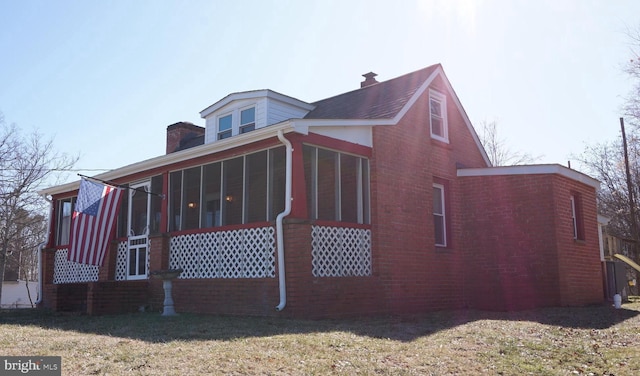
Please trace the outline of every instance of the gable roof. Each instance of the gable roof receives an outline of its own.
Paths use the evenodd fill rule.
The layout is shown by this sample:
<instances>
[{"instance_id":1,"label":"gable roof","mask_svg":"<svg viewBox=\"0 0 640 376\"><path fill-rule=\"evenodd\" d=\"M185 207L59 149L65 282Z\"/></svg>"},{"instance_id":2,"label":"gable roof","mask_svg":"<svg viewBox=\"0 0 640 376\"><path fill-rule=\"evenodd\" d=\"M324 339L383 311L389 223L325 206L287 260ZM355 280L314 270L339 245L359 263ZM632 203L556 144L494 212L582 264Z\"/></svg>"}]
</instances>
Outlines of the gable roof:
<instances>
[{"instance_id":1,"label":"gable roof","mask_svg":"<svg viewBox=\"0 0 640 376\"><path fill-rule=\"evenodd\" d=\"M392 79L322 100L312 103L316 107L306 115L304 119L387 119L395 117L424 83L441 65L436 64L417 71Z\"/></svg>"},{"instance_id":2,"label":"gable roof","mask_svg":"<svg viewBox=\"0 0 640 376\"><path fill-rule=\"evenodd\" d=\"M290 119L240 135L212 143L204 144L204 137L194 137L181 144L178 151L129 165L100 174L96 178L107 180L113 180L142 171L185 161L194 158L226 150L253 142L273 137L280 131L285 133L292 132L307 134L310 128L316 129L337 127L341 128L364 129L376 126L391 126L397 124L404 115L437 77L442 77L445 88L451 96L487 165L492 165L461 103L439 63L417 71L319 101L311 104L267 89L232 93L200 112L203 118L233 101L263 97L276 99L311 111L302 119ZM49 195L67 192L78 188L79 181L61 185L38 191L42 195ZM371 140L363 145L372 146Z\"/></svg>"}]
</instances>

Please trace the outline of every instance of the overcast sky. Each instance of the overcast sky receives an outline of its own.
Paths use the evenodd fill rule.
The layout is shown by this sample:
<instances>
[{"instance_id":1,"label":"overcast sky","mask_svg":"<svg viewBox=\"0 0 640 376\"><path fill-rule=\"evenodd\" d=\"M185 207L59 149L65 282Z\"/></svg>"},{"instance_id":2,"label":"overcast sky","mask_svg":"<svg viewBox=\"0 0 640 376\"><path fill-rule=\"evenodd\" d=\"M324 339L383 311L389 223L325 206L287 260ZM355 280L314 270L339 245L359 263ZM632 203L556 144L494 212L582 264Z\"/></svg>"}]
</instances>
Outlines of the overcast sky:
<instances>
[{"instance_id":1,"label":"overcast sky","mask_svg":"<svg viewBox=\"0 0 640 376\"><path fill-rule=\"evenodd\" d=\"M373 70L380 82L440 62L473 124L495 120L511 149L542 156L538 162L564 164L590 144L617 138L622 104L631 87L621 67L633 56L629 33L640 28L640 0L593 1L589 0L472 1L428 0L248 1L86 0L0 0L0 109L8 123L15 123L27 131L37 129L53 139L58 150L80 155L79 169L113 169L165 153L166 126L182 120L205 125L198 112L232 92L266 88L310 102L358 88L363 74ZM84 171L89 176L100 171Z\"/></svg>"}]
</instances>

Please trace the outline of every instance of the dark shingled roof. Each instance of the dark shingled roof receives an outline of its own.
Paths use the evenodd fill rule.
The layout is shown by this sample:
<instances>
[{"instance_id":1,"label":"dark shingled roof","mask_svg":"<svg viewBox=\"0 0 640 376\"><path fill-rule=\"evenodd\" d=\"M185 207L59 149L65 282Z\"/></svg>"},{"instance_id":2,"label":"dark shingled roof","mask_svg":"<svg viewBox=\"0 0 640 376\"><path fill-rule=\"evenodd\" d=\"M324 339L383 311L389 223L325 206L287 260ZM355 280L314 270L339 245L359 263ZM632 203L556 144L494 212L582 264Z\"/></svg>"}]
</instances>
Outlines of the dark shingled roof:
<instances>
[{"instance_id":1,"label":"dark shingled roof","mask_svg":"<svg viewBox=\"0 0 640 376\"><path fill-rule=\"evenodd\" d=\"M436 64L426 68L392 79L312 103L316 107L303 118L308 119L376 119L393 118L404 106L417 90L441 64Z\"/></svg>"}]
</instances>

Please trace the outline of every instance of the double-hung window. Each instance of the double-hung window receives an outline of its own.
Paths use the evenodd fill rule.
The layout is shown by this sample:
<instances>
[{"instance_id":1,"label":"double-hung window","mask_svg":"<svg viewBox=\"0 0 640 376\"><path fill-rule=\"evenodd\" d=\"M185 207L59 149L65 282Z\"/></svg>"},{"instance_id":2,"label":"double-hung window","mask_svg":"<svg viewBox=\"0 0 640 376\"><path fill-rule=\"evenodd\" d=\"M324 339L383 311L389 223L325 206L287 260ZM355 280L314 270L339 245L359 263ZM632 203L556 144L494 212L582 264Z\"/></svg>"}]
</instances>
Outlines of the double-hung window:
<instances>
[{"instance_id":1,"label":"double-hung window","mask_svg":"<svg viewBox=\"0 0 640 376\"><path fill-rule=\"evenodd\" d=\"M429 94L430 127L431 137L438 140L448 143L448 130L446 104L446 97L442 94L435 91L430 91Z\"/></svg>"},{"instance_id":2,"label":"double-hung window","mask_svg":"<svg viewBox=\"0 0 640 376\"><path fill-rule=\"evenodd\" d=\"M255 106L250 108L246 109L240 111L240 120L239 133L241 134L249 132L255 130Z\"/></svg>"},{"instance_id":3,"label":"double-hung window","mask_svg":"<svg viewBox=\"0 0 640 376\"><path fill-rule=\"evenodd\" d=\"M247 133L256 129L256 107L252 106L244 109L236 109L225 115L218 117L217 124L217 140L225 139L235 135Z\"/></svg>"},{"instance_id":4,"label":"double-hung window","mask_svg":"<svg viewBox=\"0 0 640 376\"><path fill-rule=\"evenodd\" d=\"M434 225L435 245L438 247L446 247L447 245L446 211L445 208L445 190L443 184L433 184L433 217Z\"/></svg>"},{"instance_id":5,"label":"double-hung window","mask_svg":"<svg viewBox=\"0 0 640 376\"><path fill-rule=\"evenodd\" d=\"M219 140L228 138L232 136L232 114L228 114L228 115L223 116L218 119L218 133L217 139Z\"/></svg>"},{"instance_id":6,"label":"double-hung window","mask_svg":"<svg viewBox=\"0 0 640 376\"><path fill-rule=\"evenodd\" d=\"M571 212L573 232L573 240L583 240L585 239L583 219L582 210L582 206L581 197L579 193L573 192L570 197Z\"/></svg>"}]
</instances>

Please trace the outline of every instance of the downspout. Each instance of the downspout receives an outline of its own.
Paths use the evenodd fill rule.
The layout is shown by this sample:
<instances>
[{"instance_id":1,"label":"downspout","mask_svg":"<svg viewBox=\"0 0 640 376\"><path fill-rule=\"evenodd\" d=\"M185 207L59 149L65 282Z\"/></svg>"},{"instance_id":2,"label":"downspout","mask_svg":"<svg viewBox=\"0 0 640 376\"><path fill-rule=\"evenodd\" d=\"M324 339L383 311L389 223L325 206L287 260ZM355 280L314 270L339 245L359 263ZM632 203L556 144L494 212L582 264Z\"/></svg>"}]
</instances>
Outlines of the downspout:
<instances>
[{"instance_id":1,"label":"downspout","mask_svg":"<svg viewBox=\"0 0 640 376\"><path fill-rule=\"evenodd\" d=\"M276 218L276 229L278 260L278 269L280 300L279 304L276 308L277 312L284 309L286 305L286 294L285 271L284 250L283 219L290 214L291 210L292 190L292 152L293 150L291 142L285 138L282 130L279 130L277 134L278 139L286 146L285 201L285 206L284 211L278 214Z\"/></svg>"},{"instance_id":2,"label":"downspout","mask_svg":"<svg viewBox=\"0 0 640 376\"><path fill-rule=\"evenodd\" d=\"M42 253L44 248L48 242L51 231L50 229L51 223L51 218L53 210L53 201L44 195L45 200L49 202L49 213L47 219L47 229L46 238L43 242L38 245L37 255L38 265L38 297L34 303L36 306L42 302L43 298L43 283L42 260Z\"/></svg>"}]
</instances>

